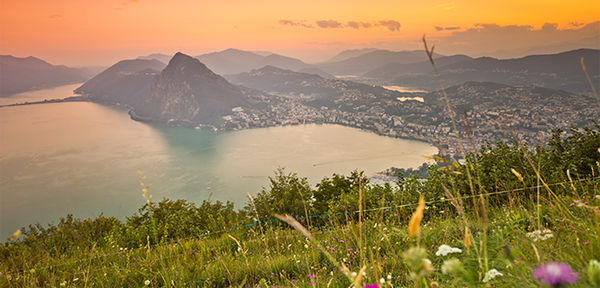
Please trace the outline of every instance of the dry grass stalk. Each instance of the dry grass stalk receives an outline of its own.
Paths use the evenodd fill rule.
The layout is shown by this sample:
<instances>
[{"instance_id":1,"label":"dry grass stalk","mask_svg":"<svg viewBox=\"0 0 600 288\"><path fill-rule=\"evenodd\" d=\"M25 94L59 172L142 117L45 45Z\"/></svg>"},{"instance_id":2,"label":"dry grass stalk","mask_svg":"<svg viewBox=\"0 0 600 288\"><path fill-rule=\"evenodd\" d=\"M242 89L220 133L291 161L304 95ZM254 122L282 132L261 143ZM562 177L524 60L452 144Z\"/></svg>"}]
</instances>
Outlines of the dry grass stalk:
<instances>
[{"instance_id":1,"label":"dry grass stalk","mask_svg":"<svg viewBox=\"0 0 600 288\"><path fill-rule=\"evenodd\" d=\"M582 68L587 78L588 82L597 101L598 106L600 109L600 98L590 77L587 71L586 67L584 63L584 59L583 57L580 59Z\"/></svg>"},{"instance_id":2,"label":"dry grass stalk","mask_svg":"<svg viewBox=\"0 0 600 288\"><path fill-rule=\"evenodd\" d=\"M425 202L424 197L422 194L419 199L418 205L409 222L408 229L410 238L411 237L418 236L420 231L420 224L423 217L424 207L425 209Z\"/></svg>"}]
</instances>

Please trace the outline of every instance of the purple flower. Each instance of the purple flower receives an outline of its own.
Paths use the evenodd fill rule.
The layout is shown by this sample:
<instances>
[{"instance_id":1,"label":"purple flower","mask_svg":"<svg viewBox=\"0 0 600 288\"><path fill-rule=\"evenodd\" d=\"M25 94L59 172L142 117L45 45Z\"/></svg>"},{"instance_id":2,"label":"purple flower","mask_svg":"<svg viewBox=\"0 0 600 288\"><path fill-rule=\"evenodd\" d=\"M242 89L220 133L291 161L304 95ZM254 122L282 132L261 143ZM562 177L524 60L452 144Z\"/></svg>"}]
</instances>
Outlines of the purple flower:
<instances>
[{"instance_id":1,"label":"purple flower","mask_svg":"<svg viewBox=\"0 0 600 288\"><path fill-rule=\"evenodd\" d=\"M567 264L562 263L550 262L552 263L547 263L539 267L533 271L534 278L538 280L542 284L547 284L553 287L558 287L562 285L569 284L576 284L578 276Z\"/></svg>"},{"instance_id":2,"label":"purple flower","mask_svg":"<svg viewBox=\"0 0 600 288\"><path fill-rule=\"evenodd\" d=\"M308 274L307 276L308 278L312 278L315 276L311 274Z\"/></svg>"},{"instance_id":3,"label":"purple flower","mask_svg":"<svg viewBox=\"0 0 600 288\"><path fill-rule=\"evenodd\" d=\"M378 284L374 283L376 284L367 285L362 288L378 288L379 286L379 284Z\"/></svg>"}]
</instances>

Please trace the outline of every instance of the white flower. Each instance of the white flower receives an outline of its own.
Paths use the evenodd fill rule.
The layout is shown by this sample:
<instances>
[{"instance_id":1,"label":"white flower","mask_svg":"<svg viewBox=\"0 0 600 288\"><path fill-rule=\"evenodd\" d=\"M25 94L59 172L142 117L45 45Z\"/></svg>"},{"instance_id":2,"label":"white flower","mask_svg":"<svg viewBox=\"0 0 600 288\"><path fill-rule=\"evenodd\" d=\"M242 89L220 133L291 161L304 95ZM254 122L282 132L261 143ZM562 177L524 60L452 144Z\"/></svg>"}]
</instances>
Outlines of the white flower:
<instances>
[{"instance_id":1,"label":"white flower","mask_svg":"<svg viewBox=\"0 0 600 288\"><path fill-rule=\"evenodd\" d=\"M483 280L484 284L485 283L493 279L498 276L503 276L503 274L497 270L495 269L490 269L486 274Z\"/></svg>"},{"instance_id":2,"label":"white flower","mask_svg":"<svg viewBox=\"0 0 600 288\"><path fill-rule=\"evenodd\" d=\"M385 284L385 282L386 282L384 278L380 278L380 282L381 284Z\"/></svg>"},{"instance_id":3,"label":"white flower","mask_svg":"<svg viewBox=\"0 0 600 288\"><path fill-rule=\"evenodd\" d=\"M388 274L387 277L388 280L391 280L392 279L392 275L390 274Z\"/></svg>"},{"instance_id":4,"label":"white flower","mask_svg":"<svg viewBox=\"0 0 600 288\"><path fill-rule=\"evenodd\" d=\"M434 254L437 256L446 256L447 254L454 253L461 253L462 251L461 249L452 247L448 245L444 244L439 247L437 252Z\"/></svg>"},{"instance_id":5,"label":"white flower","mask_svg":"<svg viewBox=\"0 0 600 288\"><path fill-rule=\"evenodd\" d=\"M357 275L357 273L356 272L352 272L352 277L356 277Z\"/></svg>"},{"instance_id":6,"label":"white flower","mask_svg":"<svg viewBox=\"0 0 600 288\"><path fill-rule=\"evenodd\" d=\"M542 241L546 240L553 237L553 235L552 231L548 229L543 229L545 230L536 230L532 232L527 233L527 237L531 239L535 242Z\"/></svg>"},{"instance_id":7,"label":"white flower","mask_svg":"<svg viewBox=\"0 0 600 288\"><path fill-rule=\"evenodd\" d=\"M457 274L464 270L463 265L459 259L453 258L443 262L441 269L443 274Z\"/></svg>"},{"instance_id":8,"label":"white flower","mask_svg":"<svg viewBox=\"0 0 600 288\"><path fill-rule=\"evenodd\" d=\"M145 286L149 286L150 284L150 280L145 280L144 284Z\"/></svg>"}]
</instances>

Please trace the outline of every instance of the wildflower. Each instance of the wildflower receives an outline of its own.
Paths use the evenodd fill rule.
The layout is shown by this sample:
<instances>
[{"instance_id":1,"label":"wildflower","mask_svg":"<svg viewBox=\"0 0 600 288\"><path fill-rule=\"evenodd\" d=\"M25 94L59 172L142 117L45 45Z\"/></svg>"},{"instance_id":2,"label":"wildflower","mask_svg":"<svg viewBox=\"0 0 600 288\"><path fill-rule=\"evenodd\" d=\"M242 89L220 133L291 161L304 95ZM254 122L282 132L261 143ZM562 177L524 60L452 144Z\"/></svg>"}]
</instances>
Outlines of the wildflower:
<instances>
[{"instance_id":1,"label":"wildflower","mask_svg":"<svg viewBox=\"0 0 600 288\"><path fill-rule=\"evenodd\" d=\"M313 278L314 276L315 275L309 274L308 273L307 278Z\"/></svg>"},{"instance_id":2,"label":"wildflower","mask_svg":"<svg viewBox=\"0 0 600 288\"><path fill-rule=\"evenodd\" d=\"M7 238L7 242L12 241L14 239L15 239L20 236L21 232L21 230L19 229L15 231L12 235Z\"/></svg>"},{"instance_id":3,"label":"wildflower","mask_svg":"<svg viewBox=\"0 0 600 288\"><path fill-rule=\"evenodd\" d=\"M600 262L594 259L591 259L588 265L587 272L587 273L589 281L596 287L600 287Z\"/></svg>"},{"instance_id":4,"label":"wildflower","mask_svg":"<svg viewBox=\"0 0 600 288\"><path fill-rule=\"evenodd\" d=\"M495 269L490 269L485 275L483 282L486 283L491 280L495 278L496 277L503 276L503 273L502 273Z\"/></svg>"},{"instance_id":5,"label":"wildflower","mask_svg":"<svg viewBox=\"0 0 600 288\"><path fill-rule=\"evenodd\" d=\"M391 280L392 279L392 275L390 274L388 274L387 277L388 280Z\"/></svg>"},{"instance_id":6,"label":"wildflower","mask_svg":"<svg viewBox=\"0 0 600 288\"><path fill-rule=\"evenodd\" d=\"M518 257L520 258L516 258L514 261L515 263L519 263L522 259L522 257Z\"/></svg>"},{"instance_id":7,"label":"wildflower","mask_svg":"<svg viewBox=\"0 0 600 288\"><path fill-rule=\"evenodd\" d=\"M356 272L352 272L352 277L356 277L358 274Z\"/></svg>"},{"instance_id":8,"label":"wildflower","mask_svg":"<svg viewBox=\"0 0 600 288\"><path fill-rule=\"evenodd\" d=\"M60 283L60 285L61 287L65 287L67 283L68 282L64 281Z\"/></svg>"},{"instance_id":9,"label":"wildflower","mask_svg":"<svg viewBox=\"0 0 600 288\"><path fill-rule=\"evenodd\" d=\"M551 262L543 265L539 267L533 271L533 277L543 284L547 284L553 287L557 287L562 286L568 284L573 284L577 282L578 275L566 264L562 263Z\"/></svg>"},{"instance_id":10,"label":"wildflower","mask_svg":"<svg viewBox=\"0 0 600 288\"><path fill-rule=\"evenodd\" d=\"M536 230L532 232L527 233L527 237L531 239L535 242L542 241L546 240L553 237L554 236L551 230L547 229L543 229L545 230Z\"/></svg>"},{"instance_id":11,"label":"wildflower","mask_svg":"<svg viewBox=\"0 0 600 288\"><path fill-rule=\"evenodd\" d=\"M463 272L464 272L463 264L462 263L459 259L453 258L446 261L442 264L441 270L443 274L459 274Z\"/></svg>"},{"instance_id":12,"label":"wildflower","mask_svg":"<svg viewBox=\"0 0 600 288\"><path fill-rule=\"evenodd\" d=\"M385 282L386 282L384 278L380 278L380 282L381 284L385 284Z\"/></svg>"},{"instance_id":13,"label":"wildflower","mask_svg":"<svg viewBox=\"0 0 600 288\"><path fill-rule=\"evenodd\" d=\"M379 284L375 283L376 284L372 284L364 286L363 288L378 288L379 286Z\"/></svg>"},{"instance_id":14,"label":"wildflower","mask_svg":"<svg viewBox=\"0 0 600 288\"><path fill-rule=\"evenodd\" d=\"M149 286L150 284L150 280L145 280L144 284L145 286Z\"/></svg>"},{"instance_id":15,"label":"wildflower","mask_svg":"<svg viewBox=\"0 0 600 288\"><path fill-rule=\"evenodd\" d=\"M438 251L434 254L437 256L446 256L447 254L454 253L461 253L462 251L461 249L452 247L448 245L444 244L440 246L439 245Z\"/></svg>"},{"instance_id":16,"label":"wildflower","mask_svg":"<svg viewBox=\"0 0 600 288\"><path fill-rule=\"evenodd\" d=\"M74 278L73 281L74 282L78 281L80 279L78 278Z\"/></svg>"}]
</instances>

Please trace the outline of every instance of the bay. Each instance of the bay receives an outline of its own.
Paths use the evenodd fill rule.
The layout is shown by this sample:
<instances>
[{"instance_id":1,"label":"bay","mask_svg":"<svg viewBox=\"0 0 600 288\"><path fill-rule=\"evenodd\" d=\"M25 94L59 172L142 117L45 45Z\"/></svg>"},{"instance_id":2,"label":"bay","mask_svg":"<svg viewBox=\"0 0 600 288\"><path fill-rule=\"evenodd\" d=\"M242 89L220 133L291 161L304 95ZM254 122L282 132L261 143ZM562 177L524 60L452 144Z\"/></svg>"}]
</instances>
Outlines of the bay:
<instances>
[{"instance_id":1,"label":"bay","mask_svg":"<svg viewBox=\"0 0 600 288\"><path fill-rule=\"evenodd\" d=\"M424 142L386 137L358 129L334 125L307 125L276 127L216 133L185 128L158 127L131 120L125 110L86 102L66 102L37 105L0 108L0 237L5 238L19 228L34 223L56 223L58 219L70 213L78 217L113 216L121 218L131 215L145 203L138 180L138 170L146 177L144 182L151 185L149 192L156 202L164 198L184 199L198 203L204 200L232 201L241 208L247 201L246 193L255 194L268 185L268 179L279 166L307 178L312 185L334 173L348 174L356 168L370 175L391 167L416 167L425 161L425 157L437 152L436 148ZM48 92L48 98L62 98Z\"/></svg>"}]
</instances>

